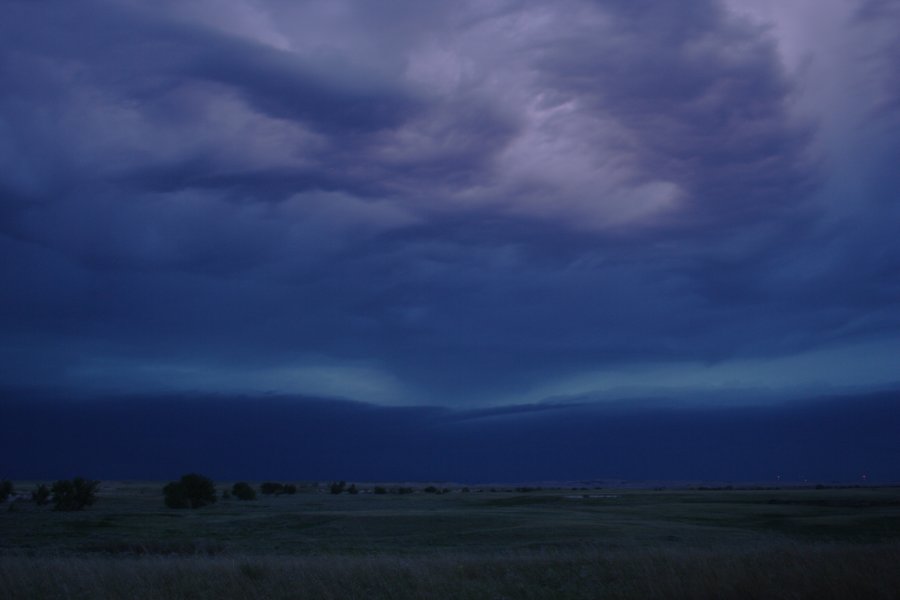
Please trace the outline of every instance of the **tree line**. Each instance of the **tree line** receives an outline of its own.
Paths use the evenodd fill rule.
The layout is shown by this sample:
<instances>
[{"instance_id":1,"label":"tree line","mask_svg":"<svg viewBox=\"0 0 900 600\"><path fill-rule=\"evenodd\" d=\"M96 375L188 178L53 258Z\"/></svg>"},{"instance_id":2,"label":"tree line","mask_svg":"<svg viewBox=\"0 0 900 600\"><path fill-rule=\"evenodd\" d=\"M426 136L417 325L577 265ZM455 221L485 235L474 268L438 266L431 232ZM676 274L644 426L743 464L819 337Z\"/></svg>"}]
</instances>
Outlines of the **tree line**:
<instances>
[{"instance_id":1,"label":"tree line","mask_svg":"<svg viewBox=\"0 0 900 600\"><path fill-rule=\"evenodd\" d=\"M72 511L81 510L93 504L96 500L96 492L101 482L80 477L67 480L58 480L50 486L43 483L37 484L30 494L30 500L40 507L53 502L54 510L65 511ZM8 480L2 480L0 484L0 503L4 502L12 496L16 495L13 483Z\"/></svg>"},{"instance_id":2,"label":"tree line","mask_svg":"<svg viewBox=\"0 0 900 600\"><path fill-rule=\"evenodd\" d=\"M178 480L167 483L162 490L165 505L170 508L181 509L194 509L213 504L219 499L256 500L257 492L248 482L240 481L218 493L214 481L208 477L197 473L190 473L181 476ZM49 486L43 483L37 484L30 492L30 500L40 507L53 503L54 510L71 511L81 510L95 503L100 482L82 477L58 481ZM292 495L298 492L296 484L267 481L259 485L259 493L268 496ZM362 491L353 483L342 481L329 482L326 490L335 495L346 493L354 495ZM415 491L412 487L398 486L374 486L370 493L379 494L411 494ZM22 496L16 493L12 482L4 479L0 484L0 504L5 502L11 497L18 501ZM451 490L428 486L421 491L438 494L446 493Z\"/></svg>"}]
</instances>

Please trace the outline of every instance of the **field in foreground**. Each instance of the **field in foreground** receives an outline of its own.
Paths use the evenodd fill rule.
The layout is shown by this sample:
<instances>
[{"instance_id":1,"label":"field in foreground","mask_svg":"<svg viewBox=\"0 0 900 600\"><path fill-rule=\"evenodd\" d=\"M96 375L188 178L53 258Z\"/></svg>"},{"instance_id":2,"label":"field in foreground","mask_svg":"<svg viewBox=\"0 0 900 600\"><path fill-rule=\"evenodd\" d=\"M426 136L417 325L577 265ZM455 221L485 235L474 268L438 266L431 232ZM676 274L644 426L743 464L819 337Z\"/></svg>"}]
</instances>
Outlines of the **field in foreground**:
<instances>
[{"instance_id":1,"label":"field in foreground","mask_svg":"<svg viewBox=\"0 0 900 600\"><path fill-rule=\"evenodd\" d=\"M292 496L265 497L249 502L230 500L194 512L165 509L158 484L105 484L96 505L83 512L61 513L20 503L0 514L0 589L9 598L830 598L900 598L900 490L891 488L750 490L605 490L473 491L469 493L336 496L309 491Z\"/></svg>"}]
</instances>

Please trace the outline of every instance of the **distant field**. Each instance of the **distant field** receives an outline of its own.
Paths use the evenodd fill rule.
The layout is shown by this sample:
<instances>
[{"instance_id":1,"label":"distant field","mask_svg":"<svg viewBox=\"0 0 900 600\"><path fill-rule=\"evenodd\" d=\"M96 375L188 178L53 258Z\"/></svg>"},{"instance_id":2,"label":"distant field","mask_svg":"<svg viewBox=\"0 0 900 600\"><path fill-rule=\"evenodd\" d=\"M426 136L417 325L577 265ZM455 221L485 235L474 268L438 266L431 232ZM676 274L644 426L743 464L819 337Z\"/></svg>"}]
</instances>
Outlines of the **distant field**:
<instances>
[{"instance_id":1,"label":"distant field","mask_svg":"<svg viewBox=\"0 0 900 600\"><path fill-rule=\"evenodd\" d=\"M261 496L255 501L222 500L212 506L192 511L165 508L159 483L105 483L96 504L83 512L64 513L22 502L3 507L0 517L0 588L13 598L111 597L116 598L547 598L900 598L900 488L741 490L623 490L453 491L445 494L373 495L337 495L305 490L295 495Z\"/></svg>"}]
</instances>

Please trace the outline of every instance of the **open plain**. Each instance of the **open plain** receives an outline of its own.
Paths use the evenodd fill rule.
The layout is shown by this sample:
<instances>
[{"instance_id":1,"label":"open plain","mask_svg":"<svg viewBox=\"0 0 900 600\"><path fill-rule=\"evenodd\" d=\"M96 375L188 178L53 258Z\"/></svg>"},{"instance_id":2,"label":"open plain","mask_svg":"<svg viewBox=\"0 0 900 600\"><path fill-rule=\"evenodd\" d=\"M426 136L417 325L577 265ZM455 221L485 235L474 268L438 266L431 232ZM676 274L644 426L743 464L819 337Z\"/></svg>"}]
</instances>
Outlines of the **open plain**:
<instances>
[{"instance_id":1,"label":"open plain","mask_svg":"<svg viewBox=\"0 0 900 600\"><path fill-rule=\"evenodd\" d=\"M216 504L196 510L175 510L164 507L160 483L103 482L96 504L81 512L60 512L21 501L6 505L0 515L0 588L8 598L820 598L900 598L900 488L670 489L579 489L451 488L448 493L374 494L329 494L326 487L302 486L296 495L260 496L255 500L220 499Z\"/></svg>"}]
</instances>

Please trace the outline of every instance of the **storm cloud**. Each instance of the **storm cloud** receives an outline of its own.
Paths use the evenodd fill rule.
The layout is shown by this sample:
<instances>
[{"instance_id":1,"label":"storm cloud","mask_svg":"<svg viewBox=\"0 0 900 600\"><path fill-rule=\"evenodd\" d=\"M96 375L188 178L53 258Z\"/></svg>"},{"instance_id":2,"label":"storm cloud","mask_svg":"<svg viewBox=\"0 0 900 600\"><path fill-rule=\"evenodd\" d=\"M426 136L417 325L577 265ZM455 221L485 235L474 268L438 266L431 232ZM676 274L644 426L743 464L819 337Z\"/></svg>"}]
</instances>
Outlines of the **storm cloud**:
<instances>
[{"instance_id":1,"label":"storm cloud","mask_svg":"<svg viewBox=\"0 0 900 600\"><path fill-rule=\"evenodd\" d=\"M900 339L900 199L896 4L889 1L802 3L788 10L767 3L606 1L414 3L231 1L160 2L7 2L0 28L0 354L0 380L9 387L65 390L75 398L99 392L285 393L349 398L382 404L480 406L587 395L597 399L719 392L724 400L885 388L896 384Z\"/></svg>"},{"instance_id":2,"label":"storm cloud","mask_svg":"<svg viewBox=\"0 0 900 600\"><path fill-rule=\"evenodd\" d=\"M232 480L241 478L370 481L454 481L462 483L545 482L617 486L627 482L725 482L799 485L896 482L900 445L896 436L900 415L896 410L897 392L803 399L790 405L701 408L657 401L652 406L623 403L601 405L577 402L512 406L490 409L451 409L431 407L389 407L330 399L289 396L235 396L192 394L98 398L77 406L61 397L2 390L0 452L15 459L6 466L6 477L50 479L87 473L107 479L163 480L181 472L200 471L218 479ZM43 444L34 445L34 431L41 431Z\"/></svg>"}]
</instances>

